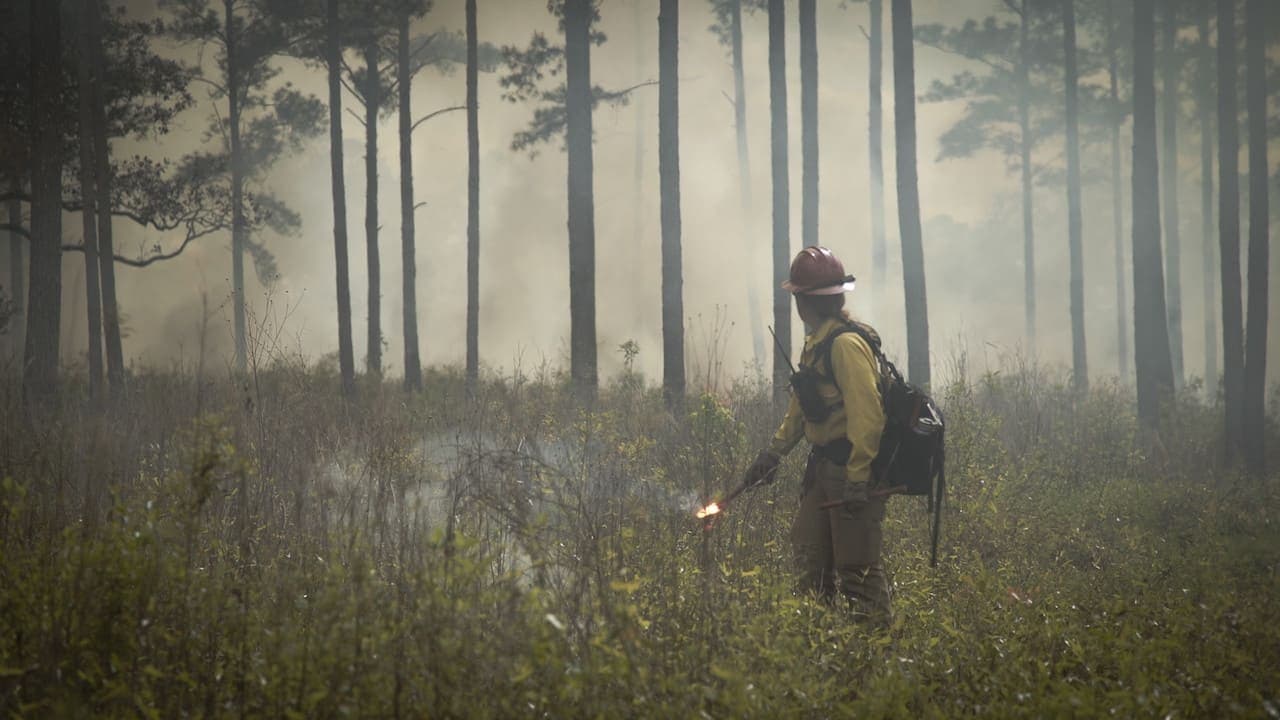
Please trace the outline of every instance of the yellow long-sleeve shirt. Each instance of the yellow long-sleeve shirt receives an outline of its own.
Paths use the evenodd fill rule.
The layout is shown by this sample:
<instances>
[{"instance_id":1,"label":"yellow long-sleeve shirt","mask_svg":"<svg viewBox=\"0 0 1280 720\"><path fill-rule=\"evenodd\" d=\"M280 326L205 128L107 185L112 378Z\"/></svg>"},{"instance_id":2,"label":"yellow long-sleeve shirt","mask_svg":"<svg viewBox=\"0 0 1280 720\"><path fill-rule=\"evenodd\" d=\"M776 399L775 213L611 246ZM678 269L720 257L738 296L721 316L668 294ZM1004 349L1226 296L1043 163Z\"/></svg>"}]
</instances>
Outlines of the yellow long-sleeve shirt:
<instances>
[{"instance_id":1,"label":"yellow long-sleeve shirt","mask_svg":"<svg viewBox=\"0 0 1280 720\"><path fill-rule=\"evenodd\" d=\"M829 417L822 423L807 422L793 390L785 416L769 447L775 454L785 455L793 449L802 437L815 445L824 445L844 436L853 447L846 466L847 477L850 482L868 482L872 480L871 466L876 456L885 423L879 386L879 363L867 343L855 333L844 333L835 339L831 346L831 368L839 387L826 376L827 368L825 362L819 363L817 369L822 378L819 388L821 395L833 409ZM844 323L837 319L828 319L806 337L800 363L806 365L814 363L814 348Z\"/></svg>"}]
</instances>

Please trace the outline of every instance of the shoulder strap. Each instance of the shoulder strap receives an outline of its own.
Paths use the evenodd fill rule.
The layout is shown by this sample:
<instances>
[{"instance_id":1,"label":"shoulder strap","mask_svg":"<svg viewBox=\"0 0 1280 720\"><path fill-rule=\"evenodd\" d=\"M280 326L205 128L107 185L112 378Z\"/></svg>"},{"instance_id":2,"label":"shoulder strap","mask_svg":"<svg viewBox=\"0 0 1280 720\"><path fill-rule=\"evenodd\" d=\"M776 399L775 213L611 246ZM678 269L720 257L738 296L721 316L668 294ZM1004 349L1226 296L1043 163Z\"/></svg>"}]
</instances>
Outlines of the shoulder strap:
<instances>
[{"instance_id":1,"label":"shoulder strap","mask_svg":"<svg viewBox=\"0 0 1280 720\"><path fill-rule=\"evenodd\" d=\"M837 337L846 333L853 333L860 337L869 347L880 366L882 401L885 388L883 382L886 376L898 382L902 382L903 378L895 366L883 353L878 339L861 326L855 322L844 325L835 331L823 341L822 345L815 349L815 361L818 353L825 353L823 359L825 366L827 378L839 388L838 382L835 377L831 355L831 347Z\"/></svg>"}]
</instances>

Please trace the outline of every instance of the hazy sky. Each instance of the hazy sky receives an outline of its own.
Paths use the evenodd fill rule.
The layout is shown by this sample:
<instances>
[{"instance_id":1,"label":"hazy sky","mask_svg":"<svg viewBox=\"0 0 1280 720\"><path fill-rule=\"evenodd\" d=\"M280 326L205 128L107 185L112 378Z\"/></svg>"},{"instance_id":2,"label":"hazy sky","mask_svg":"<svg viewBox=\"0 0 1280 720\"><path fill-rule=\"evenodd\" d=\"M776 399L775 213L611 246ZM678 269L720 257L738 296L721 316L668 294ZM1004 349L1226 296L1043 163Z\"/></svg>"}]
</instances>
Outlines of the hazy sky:
<instances>
[{"instance_id":1,"label":"hazy sky","mask_svg":"<svg viewBox=\"0 0 1280 720\"><path fill-rule=\"evenodd\" d=\"M759 287L764 314L770 313L770 172L766 18L762 12L744 21L752 211L740 209L728 53L708 30L712 20L708 2L685 0L680 16L681 168L685 293L690 370L704 368L719 326L726 373L737 376L752 357L746 287ZM494 370L567 364L568 313L565 157L557 141L533 157L510 150L511 136L529 121L533 107L503 102L495 73L480 77L481 191L481 361ZM962 114L961 103L918 106L919 167L934 367L945 375L967 351L970 370L981 372L1021 347L1022 243L1017 178L995 154L938 162L938 136ZM891 278L870 278L867 130L866 5L819 2L820 237L861 280L850 306L879 327L891 352L904 353L894 182L892 69L888 11L885 18L885 163ZM637 366L655 380L661 369L656 87L646 87L624 107L601 106L595 114L597 301L601 369L606 375L622 365L618 344L634 338L641 348ZM414 135L417 236L421 345L425 363L461 363L464 356L466 195L465 115L456 111L423 124ZM271 172L269 186L304 216L299 236L262 238L277 257L281 278L267 290L249 272L248 295L257 317L284 320L280 341L314 359L337 350L327 134ZM121 304L130 330L125 352L135 362L165 363L197 352L203 294L211 311L207 346L224 357L230 346L229 237L207 237L178 260L140 270L119 266ZM1108 184L1085 189L1086 298L1090 369L1096 376L1116 372L1115 272ZM1041 357L1052 363L1070 362L1067 304L1065 190L1037 189L1037 266ZM592 53L592 82L613 89L657 78L657 0L604 0L601 27L609 39ZM400 371L402 356L397 124L393 115L381 123L379 148L384 361L392 374ZM1203 370L1197 130L1184 130L1182 207L1187 374ZM344 126L355 348L362 368L366 335L363 128L349 115ZM544 0L479 0L481 39L500 45L527 43L534 28L556 35ZM789 3L787 50L791 148L792 250L800 246L800 117L795 6ZM114 152L175 156L201 142L211 105L197 84L195 105L161 143L119 143ZM449 76L426 70L414 80L414 115L464 102L461 68ZM83 347L83 261L75 255L67 260L64 324L72 350ZM915 2L917 24L989 15L995 1ZM964 67L958 58L917 46L917 92ZM439 0L416 30L462 29L462 0ZM280 78L325 98L324 73L293 63ZM116 224L121 251L136 250L157 241L128 223ZM890 303L870 309L871 283L885 282ZM1085 164L1110 162L1104 145L1084 147ZM130 13L155 14L154 0L132 0ZM1061 143L1049 142L1044 157L1061 154ZM166 47L165 52L191 56L192 48ZM66 222L64 232L78 236L78 223Z\"/></svg>"}]
</instances>

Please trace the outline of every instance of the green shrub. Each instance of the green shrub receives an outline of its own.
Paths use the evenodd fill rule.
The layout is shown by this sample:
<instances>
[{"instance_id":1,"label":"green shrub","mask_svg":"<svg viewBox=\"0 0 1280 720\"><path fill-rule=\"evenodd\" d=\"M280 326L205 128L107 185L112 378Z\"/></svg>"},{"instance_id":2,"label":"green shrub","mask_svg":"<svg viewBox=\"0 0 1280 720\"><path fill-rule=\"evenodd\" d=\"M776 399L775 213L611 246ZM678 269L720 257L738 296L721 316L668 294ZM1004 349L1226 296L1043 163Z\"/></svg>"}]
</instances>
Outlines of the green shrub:
<instances>
[{"instance_id":1,"label":"green shrub","mask_svg":"<svg viewBox=\"0 0 1280 720\"><path fill-rule=\"evenodd\" d=\"M0 448L0 709L7 716L509 717L513 716L1152 717L1274 716L1280 703L1280 540L1277 478L1244 478L1222 467L1217 408L1180 397L1159 440L1140 434L1127 389L1104 383L1083 398L1027 369L946 387L951 491L945 506L943 558L929 569L924 502L895 498L885 527L896 614L888 630L855 625L844 612L792 594L787 538L803 457L787 458L780 482L745 496L709 529L691 517L694 507L730 485L777 422L765 387L750 381L695 397L674 413L634 376L607 387L593 413L574 405L559 377L490 379L469 399L455 370L431 371L418 397L367 382L357 403L339 402L332 373L294 365L269 368L244 381L200 381L175 372L136 376L129 399L102 414L68 402L38 426L27 426L7 387Z\"/></svg>"}]
</instances>

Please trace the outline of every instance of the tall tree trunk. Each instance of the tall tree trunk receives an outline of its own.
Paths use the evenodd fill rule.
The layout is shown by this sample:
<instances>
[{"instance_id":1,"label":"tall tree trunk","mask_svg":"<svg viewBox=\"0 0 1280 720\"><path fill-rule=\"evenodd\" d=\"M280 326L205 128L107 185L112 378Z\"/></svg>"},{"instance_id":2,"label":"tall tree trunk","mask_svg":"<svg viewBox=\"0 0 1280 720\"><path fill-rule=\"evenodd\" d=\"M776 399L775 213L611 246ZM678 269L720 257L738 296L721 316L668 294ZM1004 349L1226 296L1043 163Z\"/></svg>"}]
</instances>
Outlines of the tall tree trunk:
<instances>
[{"instance_id":1,"label":"tall tree trunk","mask_svg":"<svg viewBox=\"0 0 1280 720\"><path fill-rule=\"evenodd\" d=\"M647 124L650 117L645 100L646 94L640 93L634 97L635 122L632 213L633 248L641 249L646 238L645 226L645 186L644 182L645 168L645 143ZM633 5L634 13L633 26L635 34L635 83L640 84L645 80L645 51L646 43L641 40L640 34L649 20L648 7L648 0L635 0Z\"/></svg>"},{"instance_id":2,"label":"tall tree trunk","mask_svg":"<svg viewBox=\"0 0 1280 720\"><path fill-rule=\"evenodd\" d=\"M1181 299L1181 252L1178 201L1177 133L1179 66L1177 54L1177 15L1175 2L1166 1L1163 5L1162 46L1162 139L1164 160L1161 167L1163 179L1163 225L1165 241L1165 269L1167 289L1167 307L1170 342L1170 349L1175 387L1180 387L1184 377L1183 343Z\"/></svg>"},{"instance_id":3,"label":"tall tree trunk","mask_svg":"<svg viewBox=\"0 0 1280 720\"><path fill-rule=\"evenodd\" d=\"M366 147L365 158L366 192L365 222L367 266L367 369L369 374L376 378L382 376L381 350L382 339L380 317L380 255L378 243L378 138L377 125L381 102L382 82L379 70L379 51L376 42L370 42L363 50L366 69L364 96L365 103L365 131Z\"/></svg>"},{"instance_id":4,"label":"tall tree trunk","mask_svg":"<svg viewBox=\"0 0 1280 720\"><path fill-rule=\"evenodd\" d=\"M1243 324L1241 298L1239 203L1239 149L1237 87L1237 60L1234 0L1217 0L1218 66L1217 78L1218 96L1219 201L1218 220L1220 282L1222 297L1223 366L1224 370L1225 450L1228 460L1234 459L1240 448L1239 440L1243 421L1242 403L1244 363L1243 352Z\"/></svg>"},{"instance_id":5,"label":"tall tree trunk","mask_svg":"<svg viewBox=\"0 0 1280 720\"><path fill-rule=\"evenodd\" d=\"M28 241L15 230L10 230L8 234L10 248L9 252L10 264L9 290L12 296L13 314L8 332L13 344L15 358L22 356L25 339L26 315L25 281L26 259L24 248ZM6 203L8 225L16 227L22 224L20 201L14 197ZM12 187L15 194L21 190L21 183L15 180Z\"/></svg>"},{"instance_id":6,"label":"tall tree trunk","mask_svg":"<svg viewBox=\"0 0 1280 720\"><path fill-rule=\"evenodd\" d=\"M339 363L343 396L350 397L355 395L354 358L352 337L347 225L342 127L341 87L342 57L340 38L339 0L326 0L326 57L328 84L332 201L334 217L334 238L339 345Z\"/></svg>"},{"instance_id":7,"label":"tall tree trunk","mask_svg":"<svg viewBox=\"0 0 1280 720\"><path fill-rule=\"evenodd\" d=\"M103 96L102 75L106 62L102 39L102 3L90 2L86 8L85 19L88 25L91 55L93 59L91 70L91 131L92 135L97 199L97 233L103 324L109 392L115 397L123 391L124 369L120 317L116 287L111 199L112 195L112 173L107 133L106 104Z\"/></svg>"},{"instance_id":8,"label":"tall tree trunk","mask_svg":"<svg viewBox=\"0 0 1280 720\"><path fill-rule=\"evenodd\" d=\"M786 76L785 71L785 0L768 0L768 40L771 124L772 234L774 295L773 310L776 339L783 350L773 349L773 383L774 397L779 400L784 397L789 386L789 361L791 342L791 296L780 286L788 277L791 258L789 238L789 174Z\"/></svg>"},{"instance_id":9,"label":"tall tree trunk","mask_svg":"<svg viewBox=\"0 0 1280 720\"><path fill-rule=\"evenodd\" d=\"M412 71L410 65L409 33L410 13L406 10L401 15L398 29L397 60L399 153L401 218L402 292L402 317L404 348L404 386L407 391L421 390L422 378L418 331L416 295L416 250L412 156L412 138L411 91Z\"/></svg>"},{"instance_id":10,"label":"tall tree trunk","mask_svg":"<svg viewBox=\"0 0 1280 720\"><path fill-rule=\"evenodd\" d=\"M1028 351L1034 354L1036 343L1035 245L1034 241L1033 172L1031 156L1032 143L1029 111L1030 101L1030 89L1029 72L1031 61L1029 39L1030 6L1027 0L1021 0L1020 13L1020 29L1018 79L1018 99L1024 254L1024 324Z\"/></svg>"},{"instance_id":11,"label":"tall tree trunk","mask_svg":"<svg viewBox=\"0 0 1280 720\"><path fill-rule=\"evenodd\" d=\"M82 204L81 215L84 252L88 347L87 352L90 396L96 401L102 398L103 368L102 331L96 217L96 203L101 199L96 190L92 124L92 60L90 36L87 20L89 9L98 0L82 0L78 31L77 88L79 119L78 149L79 153L79 181Z\"/></svg>"},{"instance_id":12,"label":"tall tree trunk","mask_svg":"<svg viewBox=\"0 0 1280 720\"><path fill-rule=\"evenodd\" d=\"M763 368L765 360L764 335L761 320L760 299L757 274L757 251L747 135L741 0L731 0L730 8L731 16L732 61L734 77L734 103L739 179L741 218L741 236L746 245L747 268L746 279L748 302L754 357L758 366Z\"/></svg>"},{"instance_id":13,"label":"tall tree trunk","mask_svg":"<svg viewBox=\"0 0 1280 720\"><path fill-rule=\"evenodd\" d=\"M798 10L801 82L802 160L802 241L804 246L814 246L819 244L819 199L818 74L816 16L815 0L799 0Z\"/></svg>"},{"instance_id":14,"label":"tall tree trunk","mask_svg":"<svg viewBox=\"0 0 1280 720\"><path fill-rule=\"evenodd\" d=\"M1077 391L1085 391L1088 386L1087 351L1085 327L1080 160L1078 120L1078 81L1075 14L1074 0L1063 0L1066 140L1070 276L1070 307L1073 355L1073 384Z\"/></svg>"},{"instance_id":15,"label":"tall tree trunk","mask_svg":"<svg viewBox=\"0 0 1280 720\"><path fill-rule=\"evenodd\" d=\"M871 284L873 304L876 312L882 312L886 297L887 253L884 200L883 145L882 130L883 118L882 95L883 63L883 0L869 0L869 114L868 123L870 190L870 210L872 253L872 280Z\"/></svg>"},{"instance_id":16,"label":"tall tree trunk","mask_svg":"<svg viewBox=\"0 0 1280 720\"><path fill-rule=\"evenodd\" d=\"M1245 352L1242 437L1245 461L1251 471L1260 476L1265 470L1266 449L1265 444L1266 362L1268 333L1269 213L1267 130L1267 102L1266 13L1264 0L1249 0L1246 4L1246 62L1247 70L1246 101L1248 121L1249 164L1249 226L1247 323Z\"/></svg>"},{"instance_id":17,"label":"tall tree trunk","mask_svg":"<svg viewBox=\"0 0 1280 720\"><path fill-rule=\"evenodd\" d=\"M911 0L893 0L892 11L896 155L899 230L902 248L908 355L908 373L911 381L923 387L930 384L930 368L927 299L917 171L913 32Z\"/></svg>"},{"instance_id":18,"label":"tall tree trunk","mask_svg":"<svg viewBox=\"0 0 1280 720\"><path fill-rule=\"evenodd\" d=\"M661 213L662 321L663 345L663 390L668 404L675 404L683 397L685 389L682 281L679 133L678 20L678 0L661 0L659 14L659 165Z\"/></svg>"},{"instance_id":19,"label":"tall tree trunk","mask_svg":"<svg viewBox=\"0 0 1280 720\"><path fill-rule=\"evenodd\" d=\"M581 400L594 403L598 388L595 292L595 260L591 78L590 73L590 28L593 11L590 0L564 0L566 95L566 139L568 174L568 223L570 275L571 355L571 379Z\"/></svg>"},{"instance_id":20,"label":"tall tree trunk","mask_svg":"<svg viewBox=\"0 0 1280 720\"><path fill-rule=\"evenodd\" d=\"M1218 307L1215 298L1216 282L1214 277L1216 262L1213 205L1213 79L1213 51L1209 39L1212 8L1206 1L1198 4L1199 53L1197 74L1197 102L1201 136L1201 187L1203 303L1204 315L1205 391L1211 402L1216 398L1218 385L1217 322Z\"/></svg>"},{"instance_id":21,"label":"tall tree trunk","mask_svg":"<svg viewBox=\"0 0 1280 720\"><path fill-rule=\"evenodd\" d=\"M51 399L58 385L61 296L61 180L62 112L58 100L62 90L61 73L60 2L35 2L31 8L31 158L31 206L28 323L24 349L23 398L28 405L42 404Z\"/></svg>"},{"instance_id":22,"label":"tall tree trunk","mask_svg":"<svg viewBox=\"0 0 1280 720\"><path fill-rule=\"evenodd\" d=\"M1156 141L1154 74L1154 0L1134 0L1134 79L1133 240L1136 378L1139 420L1150 429L1158 428L1161 406L1171 398L1173 383L1162 267Z\"/></svg>"},{"instance_id":23,"label":"tall tree trunk","mask_svg":"<svg viewBox=\"0 0 1280 720\"><path fill-rule=\"evenodd\" d=\"M232 217L232 278L235 366L239 372L247 371L247 353L244 261L247 229L245 223L243 200L244 173L241 140L241 92L237 54L239 40L234 33L234 0L224 0L225 23L228 112Z\"/></svg>"},{"instance_id":24,"label":"tall tree trunk","mask_svg":"<svg viewBox=\"0 0 1280 720\"><path fill-rule=\"evenodd\" d=\"M1120 137L1123 120L1118 97L1118 32L1113 12L1115 4L1107 2L1109 96L1112 115L1111 120L1111 148L1112 176L1111 183L1113 234L1115 257L1117 335L1118 371L1121 382L1126 382L1130 374L1129 324L1127 314L1126 269L1123 229L1123 198Z\"/></svg>"},{"instance_id":25,"label":"tall tree trunk","mask_svg":"<svg viewBox=\"0 0 1280 720\"><path fill-rule=\"evenodd\" d=\"M479 187L478 88L478 41L476 0L466 0L467 61L466 76L466 90L468 150L467 301L466 328L466 374L468 385L474 392L478 382L479 274L480 246L479 221Z\"/></svg>"}]
</instances>

